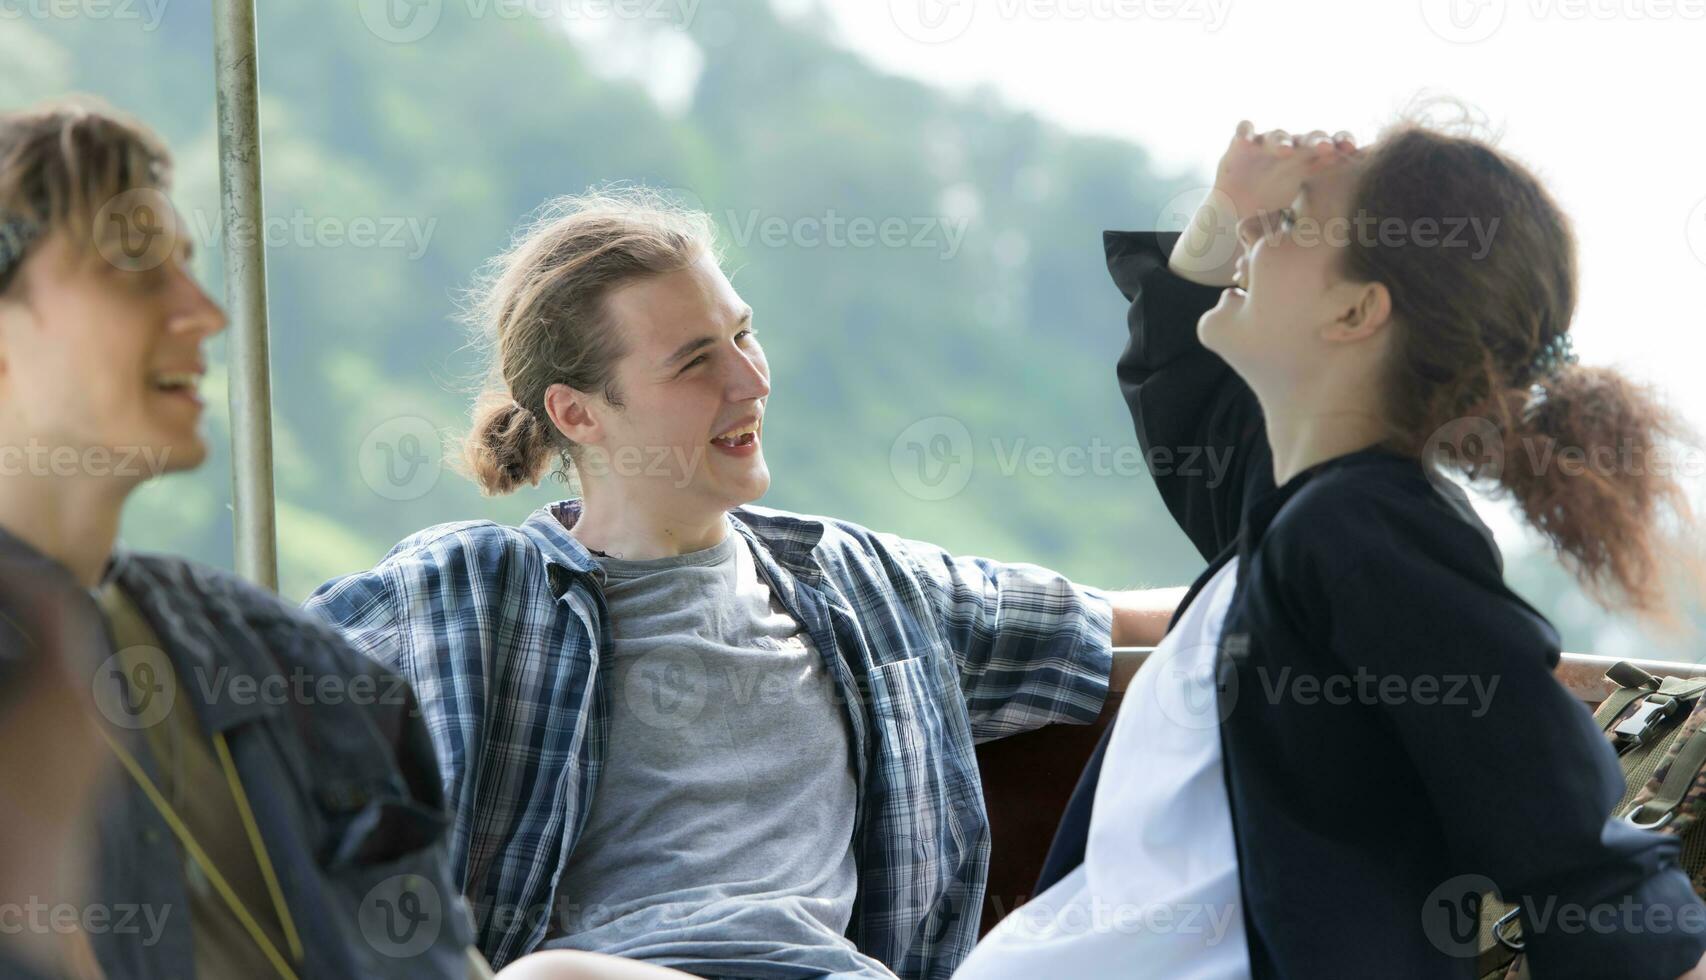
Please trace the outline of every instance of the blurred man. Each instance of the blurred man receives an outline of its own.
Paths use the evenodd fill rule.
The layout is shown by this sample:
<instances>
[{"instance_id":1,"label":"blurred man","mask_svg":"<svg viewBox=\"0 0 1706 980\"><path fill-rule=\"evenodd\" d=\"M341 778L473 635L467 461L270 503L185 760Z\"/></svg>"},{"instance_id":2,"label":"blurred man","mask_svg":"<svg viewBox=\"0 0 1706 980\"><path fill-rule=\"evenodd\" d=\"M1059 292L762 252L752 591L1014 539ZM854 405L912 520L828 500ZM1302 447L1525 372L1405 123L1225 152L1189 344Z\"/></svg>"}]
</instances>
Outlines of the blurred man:
<instances>
[{"instance_id":1,"label":"blurred man","mask_svg":"<svg viewBox=\"0 0 1706 980\"><path fill-rule=\"evenodd\" d=\"M115 544L124 502L147 478L200 466L208 451L199 430L205 342L225 327L224 316L188 273L189 250L166 192L170 161L157 139L140 125L101 107L63 103L0 116L0 564L30 566L30 577L76 603L72 619L104 625L106 659L78 664L69 689L39 655L12 659L32 683L6 689L6 806L0 825L65 828L89 775L88 746L116 762L98 800L96 875L77 911L101 969L110 978L463 977L487 972L470 956L468 918L449 884L437 769L407 686L275 597L227 574L171 557L129 553ZM32 750L59 761L41 795L12 792ZM48 892L37 872L7 856L8 901ZM47 973L51 951L41 940L19 942L16 955ZM70 708L74 693L93 693L99 723ZM64 848L43 837L40 858Z\"/></svg>"}]
</instances>

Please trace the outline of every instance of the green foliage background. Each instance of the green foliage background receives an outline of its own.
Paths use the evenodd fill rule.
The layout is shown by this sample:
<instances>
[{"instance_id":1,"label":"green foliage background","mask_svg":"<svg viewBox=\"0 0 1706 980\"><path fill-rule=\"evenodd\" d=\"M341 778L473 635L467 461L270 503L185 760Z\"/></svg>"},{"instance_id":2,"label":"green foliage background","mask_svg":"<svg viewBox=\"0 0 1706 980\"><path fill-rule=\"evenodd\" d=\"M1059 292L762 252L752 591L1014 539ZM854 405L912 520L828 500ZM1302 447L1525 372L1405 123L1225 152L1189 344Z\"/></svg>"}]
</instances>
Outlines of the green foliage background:
<instances>
[{"instance_id":1,"label":"green foliage background","mask_svg":"<svg viewBox=\"0 0 1706 980\"><path fill-rule=\"evenodd\" d=\"M373 564L400 538L429 524L481 516L512 523L567 491L555 482L509 498L485 499L447 466L427 493L393 501L364 480L364 439L414 416L453 439L466 416L469 380L482 368L454 320L459 292L526 214L552 196L616 179L669 187L701 203L725 226L728 270L756 316L775 375L765 438L775 483L764 504L858 521L967 552L1056 566L1079 580L1111 587L1187 583L1202 566L1142 474L1006 475L993 448L1135 446L1112 370L1124 342L1123 304L1100 264L1100 229L1143 225L1200 176L1158 173L1137 145L1068 133L982 94L959 98L880 73L840 46L822 16L778 17L764 0L703 0L685 25L652 25L689 38L703 65L685 109L666 109L638 83L595 70L599 46L638 40L573 41L558 23L499 15L495 0L443 0L435 29L414 43L391 43L369 29L357 0L287 0L259 5L267 211L271 220L408 221L429 232L424 250L298 240L294 232L268 249L282 591L298 600L325 579ZM220 296L211 15L206 2L113 0L108 12L0 18L0 109L74 91L95 93L157 127L178 154L177 200L197 235L200 276ZM212 458L199 472L158 480L137 494L122 530L127 543L231 566L228 418L222 367L207 387ZM1585 602L1548 557L1511 555L1511 580L1561 627L1567 649L1700 659L1684 639L1647 640ZM738 230L772 219L824 218L832 212L845 218L968 219L963 245L949 257L940 234L923 248L771 246ZM917 499L890 470L891 448L909 424L934 415L961 419L973 437L977 465L964 491L942 502Z\"/></svg>"}]
</instances>

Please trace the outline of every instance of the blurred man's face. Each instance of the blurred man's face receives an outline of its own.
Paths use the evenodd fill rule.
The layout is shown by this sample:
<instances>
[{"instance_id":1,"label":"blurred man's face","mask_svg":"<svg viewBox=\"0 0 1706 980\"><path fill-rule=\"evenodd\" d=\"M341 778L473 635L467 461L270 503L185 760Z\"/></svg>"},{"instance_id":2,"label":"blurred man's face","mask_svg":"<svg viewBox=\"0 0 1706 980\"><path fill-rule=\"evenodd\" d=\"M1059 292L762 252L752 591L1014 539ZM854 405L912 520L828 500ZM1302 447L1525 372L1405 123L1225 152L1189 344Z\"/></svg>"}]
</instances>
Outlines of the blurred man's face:
<instances>
[{"instance_id":1,"label":"blurred man's face","mask_svg":"<svg viewBox=\"0 0 1706 980\"><path fill-rule=\"evenodd\" d=\"M14 458L0 460L9 475L20 465L48 475L102 477L137 482L162 473L195 468L205 459L208 449L198 427L204 408L198 389L207 368L203 342L223 329L227 320L188 272L188 249L177 235L156 256L128 262L109 240L85 255L57 232L34 244L0 302L0 447Z\"/></svg>"}]
</instances>

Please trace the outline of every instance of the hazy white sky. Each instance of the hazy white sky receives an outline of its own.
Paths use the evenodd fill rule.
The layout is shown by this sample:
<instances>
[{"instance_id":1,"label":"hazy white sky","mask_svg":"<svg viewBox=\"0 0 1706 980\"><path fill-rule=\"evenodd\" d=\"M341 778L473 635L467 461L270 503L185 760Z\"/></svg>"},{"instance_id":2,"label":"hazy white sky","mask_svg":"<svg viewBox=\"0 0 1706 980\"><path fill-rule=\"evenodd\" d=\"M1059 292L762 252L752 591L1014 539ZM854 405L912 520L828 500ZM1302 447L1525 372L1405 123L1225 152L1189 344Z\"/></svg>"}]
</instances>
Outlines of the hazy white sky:
<instances>
[{"instance_id":1,"label":"hazy white sky","mask_svg":"<svg viewBox=\"0 0 1706 980\"><path fill-rule=\"evenodd\" d=\"M1165 170L1208 175L1239 118L1250 118L1261 128L1349 130L1364 141L1420 90L1453 95L1477 107L1505 134L1501 145L1537 168L1576 223L1581 248L1582 296L1572 333L1582 360L1612 364L1665 387L1690 421L1706 430L1706 382L1702 381L1701 287L1706 285L1706 128L1700 124L1701 52L1706 49L1706 0L1262 0L823 0L846 45L891 70L957 91L992 85L1009 101L1070 129L1132 138L1150 150ZM1154 216L1110 216L1110 224L1141 224ZM816 0L773 0L784 13Z\"/></svg>"},{"instance_id":2,"label":"hazy white sky","mask_svg":"<svg viewBox=\"0 0 1706 980\"><path fill-rule=\"evenodd\" d=\"M1366 140L1420 89L1455 95L1480 109L1505 132L1503 145L1540 171L1577 224L1582 253L1583 299L1573 333L1583 359L1615 361L1673 387L1694 419L1706 425L1706 386L1699 381L1701 315L1696 293L1706 282L1706 133L1700 121L1702 51L1706 51L1706 0L1309 0L823 0L850 46L887 68L949 88L991 85L1013 102L1074 130L1128 136L1148 148L1165 168L1208 175L1237 120L1250 117L1261 128L1349 130ZM1452 6L1472 36L1492 30L1482 41L1453 43Z\"/></svg>"}]
</instances>

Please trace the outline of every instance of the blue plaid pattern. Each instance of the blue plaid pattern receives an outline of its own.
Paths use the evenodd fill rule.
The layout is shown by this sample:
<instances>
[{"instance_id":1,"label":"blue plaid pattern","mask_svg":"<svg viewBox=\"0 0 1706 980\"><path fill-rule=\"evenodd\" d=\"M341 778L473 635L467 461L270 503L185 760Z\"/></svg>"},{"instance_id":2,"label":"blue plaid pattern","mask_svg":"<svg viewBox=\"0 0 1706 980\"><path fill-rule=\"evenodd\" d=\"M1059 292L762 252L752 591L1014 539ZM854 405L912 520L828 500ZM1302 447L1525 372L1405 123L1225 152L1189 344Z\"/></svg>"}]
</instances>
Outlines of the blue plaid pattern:
<instances>
[{"instance_id":1,"label":"blue plaid pattern","mask_svg":"<svg viewBox=\"0 0 1706 980\"><path fill-rule=\"evenodd\" d=\"M989 834L973 743L1060 722L1089 723L1104 704L1110 663L1111 612L1106 595L1036 566L951 556L942 549L834 520L747 506L730 513L780 602L809 631L846 703L861 797L853 836L860 886L847 936L903 978L947 978L975 943L989 860ZM479 945L496 968L538 947L545 936L557 882L583 830L604 754L610 691L599 675L608 632L598 561L566 531L579 514L577 501L543 507L518 528L482 521L437 525L401 541L374 569L323 584L305 605L340 628L353 644L412 681L441 763L448 804L454 808L453 866L476 913Z\"/></svg>"}]
</instances>

